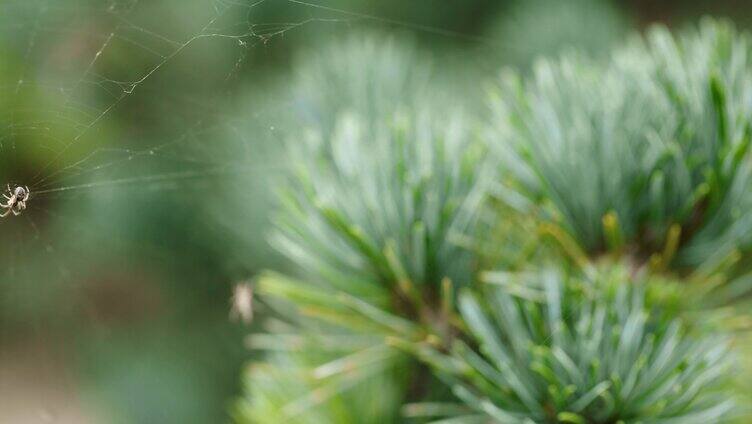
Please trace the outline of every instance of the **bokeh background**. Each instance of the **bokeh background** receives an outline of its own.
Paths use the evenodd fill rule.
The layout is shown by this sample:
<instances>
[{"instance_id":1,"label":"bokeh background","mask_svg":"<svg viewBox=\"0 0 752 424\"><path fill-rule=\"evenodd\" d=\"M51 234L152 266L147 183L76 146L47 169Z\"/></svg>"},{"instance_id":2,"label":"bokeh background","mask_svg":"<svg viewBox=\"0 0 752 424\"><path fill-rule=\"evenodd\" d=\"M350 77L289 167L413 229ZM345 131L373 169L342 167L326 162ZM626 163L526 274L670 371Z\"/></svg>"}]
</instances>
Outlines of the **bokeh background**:
<instances>
[{"instance_id":1,"label":"bokeh background","mask_svg":"<svg viewBox=\"0 0 752 424\"><path fill-rule=\"evenodd\" d=\"M232 287L266 268L282 269L287 265L266 243L274 203L273 192L286 167L284 144L296 141L312 121L324 126L342 106L358 101L339 91L350 77L329 78L325 70L336 66L336 50L346 48L349 40L367 36L376 52L391 43L405 51L430 58L445 84L456 87L458 97L472 113L483 113L482 81L491 79L503 65L527 69L536 58L575 48L599 57L630 34L658 21L678 28L707 14L728 17L742 28L752 23L752 5L740 0L620 0L475 0L457 1L413 0L222 0L6 0L0 3L0 184L28 184L35 194L23 216L0 220L0 423L226 423L231 403L240 392L239 370L251 356L242 339L254 326L228 320ZM414 84L416 80L397 75L394 80ZM355 80L369 69L356 69L351 78ZM388 88L398 97L401 87L396 83Z\"/></svg>"}]
</instances>

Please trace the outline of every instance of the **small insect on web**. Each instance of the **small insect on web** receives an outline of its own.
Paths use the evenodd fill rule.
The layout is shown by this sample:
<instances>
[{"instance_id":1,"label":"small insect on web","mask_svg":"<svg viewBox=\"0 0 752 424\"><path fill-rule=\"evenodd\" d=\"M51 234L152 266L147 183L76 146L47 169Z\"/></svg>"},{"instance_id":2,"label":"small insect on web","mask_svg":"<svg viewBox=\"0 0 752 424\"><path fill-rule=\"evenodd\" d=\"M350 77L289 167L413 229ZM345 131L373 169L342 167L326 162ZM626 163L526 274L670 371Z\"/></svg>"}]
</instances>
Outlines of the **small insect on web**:
<instances>
[{"instance_id":1,"label":"small insect on web","mask_svg":"<svg viewBox=\"0 0 752 424\"><path fill-rule=\"evenodd\" d=\"M16 186L13 190L8 184L6 193L2 196L8 201L5 203L0 203L0 208L5 209L5 210L0 216L0 218L4 218L10 215L11 213L15 216L20 215L22 211L26 209L26 203L30 197L30 191L28 187L24 186Z\"/></svg>"}]
</instances>

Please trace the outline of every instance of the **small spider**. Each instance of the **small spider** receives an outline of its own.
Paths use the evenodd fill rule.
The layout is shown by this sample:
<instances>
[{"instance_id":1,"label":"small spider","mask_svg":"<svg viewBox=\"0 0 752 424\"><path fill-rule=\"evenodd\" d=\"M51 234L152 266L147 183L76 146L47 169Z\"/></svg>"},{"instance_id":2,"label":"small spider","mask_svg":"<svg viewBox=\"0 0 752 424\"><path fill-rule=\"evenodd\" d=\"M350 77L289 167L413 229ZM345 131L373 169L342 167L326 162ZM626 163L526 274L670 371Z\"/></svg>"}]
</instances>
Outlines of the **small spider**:
<instances>
[{"instance_id":1,"label":"small spider","mask_svg":"<svg viewBox=\"0 0 752 424\"><path fill-rule=\"evenodd\" d=\"M2 195L8 202L4 204L0 202L0 209L6 209L0 216L0 218L4 218L8 216L12 213L16 216L20 215L22 211L26 209L26 203L29 199L30 195L30 190L25 186L17 186L12 190L8 184L6 194Z\"/></svg>"},{"instance_id":2,"label":"small spider","mask_svg":"<svg viewBox=\"0 0 752 424\"><path fill-rule=\"evenodd\" d=\"M231 307L230 316L231 320L236 321L240 320L246 325L251 323L253 319L253 300L254 296L252 283L243 282L235 285L233 289L233 293L231 301Z\"/></svg>"}]
</instances>

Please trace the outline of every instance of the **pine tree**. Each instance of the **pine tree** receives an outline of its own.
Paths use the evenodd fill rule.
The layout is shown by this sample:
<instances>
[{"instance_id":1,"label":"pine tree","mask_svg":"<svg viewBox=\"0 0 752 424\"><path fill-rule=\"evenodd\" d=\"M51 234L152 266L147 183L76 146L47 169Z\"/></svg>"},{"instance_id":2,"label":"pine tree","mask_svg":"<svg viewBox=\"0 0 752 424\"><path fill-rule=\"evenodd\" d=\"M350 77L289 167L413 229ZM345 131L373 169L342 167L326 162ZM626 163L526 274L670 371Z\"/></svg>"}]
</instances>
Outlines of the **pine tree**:
<instances>
[{"instance_id":1,"label":"pine tree","mask_svg":"<svg viewBox=\"0 0 752 424\"><path fill-rule=\"evenodd\" d=\"M368 35L333 46L330 57L309 59L299 79L309 124L290 145L291 177L281 192L273 244L290 258L296 271L263 274L256 280L257 301L270 309L263 332L249 336L252 348L266 352L245 371L246 395L234 405L237 422L362 423L407 422L478 423L727 423L743 416L745 398L736 394L737 376L743 372L735 358L735 325L743 321L734 306L751 287L746 267L752 245L752 222L746 213L750 206L752 95L748 36L726 23L707 20L675 37L660 26L612 51L607 60L592 60L573 52L536 63L529 77L510 71L489 88L489 113L481 117L463 115L437 84L424 57L397 41L380 49ZM329 100L333 83L342 95Z\"/></svg>"}]
</instances>

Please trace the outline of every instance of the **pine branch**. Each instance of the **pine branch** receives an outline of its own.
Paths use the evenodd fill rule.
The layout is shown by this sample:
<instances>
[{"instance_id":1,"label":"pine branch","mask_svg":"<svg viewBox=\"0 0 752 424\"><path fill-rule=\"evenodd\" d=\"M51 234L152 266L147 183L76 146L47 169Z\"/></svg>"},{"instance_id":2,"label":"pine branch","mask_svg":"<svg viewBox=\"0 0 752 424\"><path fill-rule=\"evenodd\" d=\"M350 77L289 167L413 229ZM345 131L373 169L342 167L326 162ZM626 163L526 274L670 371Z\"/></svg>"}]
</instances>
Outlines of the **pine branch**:
<instances>
[{"instance_id":1,"label":"pine branch","mask_svg":"<svg viewBox=\"0 0 752 424\"><path fill-rule=\"evenodd\" d=\"M611 60L603 64L571 54L554 61L539 61L529 81L510 73L492 93L494 124L487 134L499 156L502 170L512 178L499 198L505 203L521 204L517 197L522 194L529 203L526 213L534 213L573 237L590 256L607 251L621 251L659 270L672 265L675 269L710 267L723 263L738 250L747 251L752 247L752 222L739 214L752 203L748 188L752 178L752 162L749 151L752 84L748 34L739 34L728 24L706 20L696 29L674 37L664 27L651 28L645 40L637 39L612 53Z\"/></svg>"},{"instance_id":2,"label":"pine branch","mask_svg":"<svg viewBox=\"0 0 752 424\"><path fill-rule=\"evenodd\" d=\"M457 341L450 357L456 366L438 368L459 399L475 411L462 414L483 414L491 422L507 423L546 422L601 423L644 421L693 423L723 422L731 417L734 410L734 396L728 382L728 373L732 366L728 340L718 335L709 335L707 331L688 332L685 326L661 309L662 303L651 304L647 292L656 281L630 281L618 273L601 274L593 281L571 277L553 271L525 274L518 283L540 294L535 298L516 296L502 286L489 286L478 295L468 290L461 296L460 310L473 335L472 345ZM436 364L436 358L426 358L427 362Z\"/></svg>"},{"instance_id":3,"label":"pine branch","mask_svg":"<svg viewBox=\"0 0 752 424\"><path fill-rule=\"evenodd\" d=\"M286 328L250 337L251 346L266 350L267 365L253 367L246 376L249 396L238 403L239 422L391 422L438 419L448 423L611 423L622 422L689 423L724 422L739 412L729 379L734 370L727 327L719 326L716 314L703 309L711 300L728 302L752 289L749 277L737 278L752 246L752 222L741 214L752 202L748 188L752 172L749 144L752 92L746 35L736 33L728 24L708 21L676 38L660 27L614 51L608 62L593 61L572 53L554 61L540 61L528 80L510 72L492 92L492 121L479 138L478 124L448 107L431 104L428 74L412 71L413 54L358 41L337 46L332 57L312 68L304 104L314 114L313 125L297 136L289 154L294 172L283 194L273 242L297 267L297 277L268 273L259 279L256 292ZM391 99L412 84L403 103ZM495 196L496 215L489 213L489 193ZM389 67L366 62L375 58L387 60Z\"/></svg>"}]
</instances>

